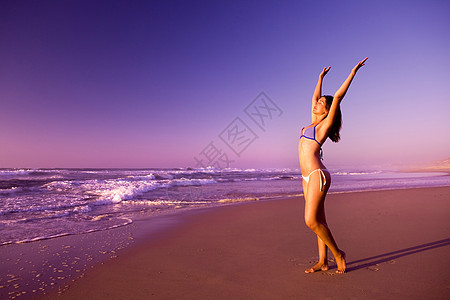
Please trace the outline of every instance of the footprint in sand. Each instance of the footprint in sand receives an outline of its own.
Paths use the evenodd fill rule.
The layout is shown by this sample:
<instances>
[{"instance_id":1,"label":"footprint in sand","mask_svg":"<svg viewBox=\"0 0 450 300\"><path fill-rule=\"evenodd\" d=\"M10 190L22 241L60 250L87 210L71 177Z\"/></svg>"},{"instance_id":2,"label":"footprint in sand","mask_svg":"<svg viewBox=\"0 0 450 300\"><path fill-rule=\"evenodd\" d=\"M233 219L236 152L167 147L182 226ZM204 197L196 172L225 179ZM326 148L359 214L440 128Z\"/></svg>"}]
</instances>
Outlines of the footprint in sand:
<instances>
[{"instance_id":1,"label":"footprint in sand","mask_svg":"<svg viewBox=\"0 0 450 300\"><path fill-rule=\"evenodd\" d=\"M313 258L308 261L307 262L299 258L290 258L288 261L293 264L299 266L309 266L314 265L318 260L318 256L317 258Z\"/></svg>"},{"instance_id":2,"label":"footprint in sand","mask_svg":"<svg viewBox=\"0 0 450 300\"><path fill-rule=\"evenodd\" d=\"M375 271L379 271L378 265L379 266L377 263L375 266L371 266L367 267L368 270Z\"/></svg>"}]
</instances>

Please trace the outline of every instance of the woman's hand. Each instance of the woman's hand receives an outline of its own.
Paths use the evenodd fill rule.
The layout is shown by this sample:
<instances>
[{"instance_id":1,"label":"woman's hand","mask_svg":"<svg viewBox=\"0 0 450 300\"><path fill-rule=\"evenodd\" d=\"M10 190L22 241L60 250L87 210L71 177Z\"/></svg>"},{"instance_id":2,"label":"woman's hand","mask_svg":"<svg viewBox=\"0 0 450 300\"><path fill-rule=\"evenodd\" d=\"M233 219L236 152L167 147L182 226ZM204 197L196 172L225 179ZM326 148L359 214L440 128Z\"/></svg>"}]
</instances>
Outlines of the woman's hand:
<instances>
[{"instance_id":1,"label":"woman's hand","mask_svg":"<svg viewBox=\"0 0 450 300\"><path fill-rule=\"evenodd\" d=\"M357 71L363 66L368 57L366 57L366 58L358 63L352 70L350 74L341 86L336 92L334 95L334 100L338 100L336 103L338 103L342 100L346 93L352 81L355 76ZM333 103L334 105L335 101L333 101L332 106L330 109L333 108Z\"/></svg>"},{"instance_id":2,"label":"woman's hand","mask_svg":"<svg viewBox=\"0 0 450 300\"><path fill-rule=\"evenodd\" d=\"M366 58L358 63L352 70L356 75L356 73L362 66L364 66L365 61L369 58L367 56Z\"/></svg>"},{"instance_id":3,"label":"woman's hand","mask_svg":"<svg viewBox=\"0 0 450 300\"><path fill-rule=\"evenodd\" d=\"M322 78L325 78L323 77L327 74L331 67L330 66L327 68L325 67L322 72L321 72L319 76Z\"/></svg>"}]
</instances>

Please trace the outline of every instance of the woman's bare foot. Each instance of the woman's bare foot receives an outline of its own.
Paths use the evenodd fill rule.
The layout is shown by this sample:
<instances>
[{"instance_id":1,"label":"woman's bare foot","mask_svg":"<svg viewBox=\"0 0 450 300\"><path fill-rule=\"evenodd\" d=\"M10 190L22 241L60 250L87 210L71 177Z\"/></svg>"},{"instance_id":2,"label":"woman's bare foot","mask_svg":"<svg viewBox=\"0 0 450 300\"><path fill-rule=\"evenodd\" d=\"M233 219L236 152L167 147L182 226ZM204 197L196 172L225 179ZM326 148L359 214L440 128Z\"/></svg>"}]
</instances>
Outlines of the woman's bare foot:
<instances>
[{"instance_id":1,"label":"woman's bare foot","mask_svg":"<svg viewBox=\"0 0 450 300\"><path fill-rule=\"evenodd\" d=\"M337 269L336 273L341 274L345 273L346 269L346 255L344 251L340 250L340 256L336 257L335 258L337 265L338 271Z\"/></svg>"},{"instance_id":2,"label":"woman's bare foot","mask_svg":"<svg viewBox=\"0 0 450 300\"><path fill-rule=\"evenodd\" d=\"M320 262L319 262L311 268L310 268L306 270L305 269L305 273L313 273L317 271L326 271L330 268L328 268L328 263L326 262L324 263Z\"/></svg>"}]
</instances>

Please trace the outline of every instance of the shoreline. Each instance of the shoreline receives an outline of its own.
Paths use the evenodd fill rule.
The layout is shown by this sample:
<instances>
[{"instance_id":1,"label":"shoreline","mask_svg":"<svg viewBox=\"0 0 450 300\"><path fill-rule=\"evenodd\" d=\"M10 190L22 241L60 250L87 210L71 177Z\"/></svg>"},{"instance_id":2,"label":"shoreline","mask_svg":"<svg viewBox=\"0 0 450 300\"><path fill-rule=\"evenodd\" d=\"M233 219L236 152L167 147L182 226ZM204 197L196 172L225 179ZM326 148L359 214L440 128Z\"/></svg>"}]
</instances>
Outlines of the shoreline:
<instances>
[{"instance_id":1,"label":"shoreline","mask_svg":"<svg viewBox=\"0 0 450 300\"><path fill-rule=\"evenodd\" d=\"M450 168L448 167L438 168L430 167L427 167L423 168L419 168L403 169L398 172L413 173L446 173L447 177L448 176L450 175Z\"/></svg>"},{"instance_id":2,"label":"shoreline","mask_svg":"<svg viewBox=\"0 0 450 300\"><path fill-rule=\"evenodd\" d=\"M50 169L52 172L48 174L39 170L18 170L27 174L23 184L0 190L0 196L5 197L5 203L15 203L16 210L2 205L3 218L0 224L6 230L1 240L0 246L77 234L107 230L125 225L133 220L147 214L158 215L160 210L172 212L173 210L215 206L236 202L244 202L248 200L268 200L287 197L300 196L301 177L296 173L280 171L273 176L269 173L259 173L254 170L249 173L244 170L235 178L229 174L225 175L212 172L221 180L194 184L198 177L206 174L200 173L190 177L186 185L180 187L147 189L141 190L140 185L152 185L161 178L154 178L152 173L148 170L128 176L126 170L119 169L116 173L101 169L94 169L95 177L114 176L112 186L101 185L97 196L84 202L71 201L92 188L84 173L64 169L60 170ZM397 171L355 172L336 172L332 179L338 184L333 184L327 194L368 191L445 186L450 186L449 173L430 173L413 176L406 173L401 174ZM69 193L63 195L62 201L53 203L59 196L53 192L59 189L59 183L71 186ZM37 178L43 177L35 192L25 192L29 186L34 186L33 175ZM48 185L52 187L47 199L41 199L42 195L38 190ZM118 198L119 204L124 206L117 206L108 200L112 194ZM80 187L71 183L73 178L81 179ZM61 179L67 178L68 181L53 180L54 172ZM122 184L116 179L124 177L126 184ZM177 177L178 171L172 170ZM18 221L20 228L14 225ZM12 184L4 182L8 187ZM13 174L19 172L10 170ZM56 225L53 220L60 223ZM33 222L38 219L43 221Z\"/></svg>"},{"instance_id":3,"label":"shoreline","mask_svg":"<svg viewBox=\"0 0 450 300\"><path fill-rule=\"evenodd\" d=\"M213 248L220 254L229 251L227 259L247 257L243 262L254 261L251 253L262 255L266 264L269 260L262 248L245 242L246 238L262 234L260 226L269 219L291 233L274 232L273 226L269 226L267 232L268 238L276 239L275 235L288 235L290 238L280 238L276 244L265 244L263 248L284 248L283 253L289 263L279 260L275 252L269 254L290 272L300 279L304 268L311 264L316 254L314 236L304 225L302 216L303 200L300 195L287 198L234 203L212 207L203 207L137 220L133 224L115 229L74 236L69 236L23 244L12 244L0 247L1 256L7 259L2 262L2 269L17 267L24 268L22 273L3 272L1 284L19 284L13 290L15 294L8 295L11 289L0 288L0 295L4 298L24 292L22 299L39 296L44 299L90 297L82 293L87 289L95 293L95 298L106 299L97 293L105 293L101 284L112 269L129 272L112 281L125 280L132 285L143 283L138 277L143 276L139 270L140 265L132 258L141 256L148 260L147 249L155 250L155 256L161 255L161 261L157 262L148 261L144 264L150 270L161 269L160 273L152 273L151 280L155 295L164 298L164 287L171 290L169 282L176 279L183 283L176 291L194 293L186 285L193 278L200 278L211 288L210 281L220 275L228 274L228 281L223 281L208 292L210 296L219 291L232 296L247 295L233 277L234 272L227 273L228 268L220 255L207 251ZM354 207L348 208L337 206L336 203L345 204L349 197L356 206L373 206L374 196L381 193L393 198L392 201L405 202L404 193L414 196L425 193L431 195L441 194L448 195L450 187L435 187L431 188L415 188L377 191L341 192L330 194L327 198L327 214L331 228L339 244L353 244L342 237L348 220L337 221L335 215L338 211L348 218L353 212ZM177 270L190 276L181 278L177 275L166 277L160 275L181 267L170 263L171 258L166 252L172 253L180 265L190 265L185 260L193 260L198 262L202 268L196 265ZM266 270L254 262L248 267L259 282L266 277L258 273L270 271L281 274L280 266L272 265ZM367 261L355 266L348 265L349 273L342 276L355 276L352 274L363 271L377 272L378 264L371 264ZM450 234L447 225L446 236L409 245L414 247L429 243L441 250ZM246 246L249 251L229 248L229 236L240 236L237 243ZM216 237L212 228L220 228L227 233ZM308 239L307 247L308 251L302 251L299 242ZM322 272L310 275L315 277L331 274L333 268L328 272ZM353 256L353 248L346 245L342 247ZM114 290L114 283L110 283L104 288ZM287 245L297 250L295 254L287 249ZM91 284L100 278L100 287ZM217 271L210 270L209 265L216 265ZM186 241L187 236L195 237L194 241ZM131 276L136 282L129 282L126 276ZM236 222L242 224L242 228L236 228ZM444 271L446 278L450 278L448 271ZM189 246L180 246L180 240ZM253 281L246 277L247 281L252 285ZM136 269L139 275L132 276ZM210 240L211 244L201 245ZM399 245L399 249L409 249ZM44 290L36 290L37 285ZM210 261L204 266L204 260ZM144 294L136 297L145 298ZM252 291L256 293L261 287ZM289 227L285 224L289 219ZM198 236L200 230L204 234ZM381 218L374 214L375 219ZM81 267L83 258L85 264ZM288 290L294 289L290 285ZM244 275L235 275L239 278ZM260 271L255 273L255 268ZM4 251L8 247L10 251Z\"/></svg>"}]
</instances>

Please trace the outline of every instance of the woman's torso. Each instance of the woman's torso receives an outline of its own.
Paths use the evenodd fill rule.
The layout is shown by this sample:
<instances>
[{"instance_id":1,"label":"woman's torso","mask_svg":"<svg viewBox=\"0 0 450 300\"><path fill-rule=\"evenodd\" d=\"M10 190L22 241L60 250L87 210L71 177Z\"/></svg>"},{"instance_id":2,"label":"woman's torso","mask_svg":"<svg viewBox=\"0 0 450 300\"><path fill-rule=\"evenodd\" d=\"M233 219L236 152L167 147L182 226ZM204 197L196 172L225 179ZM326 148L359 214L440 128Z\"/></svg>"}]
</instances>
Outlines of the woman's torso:
<instances>
[{"instance_id":1,"label":"woman's torso","mask_svg":"<svg viewBox=\"0 0 450 300\"><path fill-rule=\"evenodd\" d=\"M300 165L302 174L306 176L312 171L319 168L324 169L326 168L322 162L320 157L321 147L322 143L318 133L320 130L320 124L308 126L302 129L298 148Z\"/></svg>"}]
</instances>

